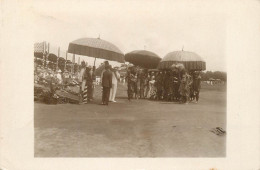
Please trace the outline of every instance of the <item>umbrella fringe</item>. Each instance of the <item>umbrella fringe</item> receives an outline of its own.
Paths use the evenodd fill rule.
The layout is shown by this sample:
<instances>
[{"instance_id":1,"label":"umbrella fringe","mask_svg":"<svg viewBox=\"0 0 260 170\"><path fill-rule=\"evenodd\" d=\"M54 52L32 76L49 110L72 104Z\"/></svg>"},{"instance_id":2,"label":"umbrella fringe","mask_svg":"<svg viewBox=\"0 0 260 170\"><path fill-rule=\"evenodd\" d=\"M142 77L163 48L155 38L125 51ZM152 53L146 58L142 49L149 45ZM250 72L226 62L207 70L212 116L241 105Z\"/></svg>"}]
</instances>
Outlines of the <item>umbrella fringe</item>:
<instances>
[{"instance_id":1,"label":"umbrella fringe","mask_svg":"<svg viewBox=\"0 0 260 170\"><path fill-rule=\"evenodd\" d=\"M180 63L184 65L185 69L190 70L206 70L206 63L203 61L161 61L158 66L157 68L160 69L170 69L173 64L175 64Z\"/></svg>"}]
</instances>

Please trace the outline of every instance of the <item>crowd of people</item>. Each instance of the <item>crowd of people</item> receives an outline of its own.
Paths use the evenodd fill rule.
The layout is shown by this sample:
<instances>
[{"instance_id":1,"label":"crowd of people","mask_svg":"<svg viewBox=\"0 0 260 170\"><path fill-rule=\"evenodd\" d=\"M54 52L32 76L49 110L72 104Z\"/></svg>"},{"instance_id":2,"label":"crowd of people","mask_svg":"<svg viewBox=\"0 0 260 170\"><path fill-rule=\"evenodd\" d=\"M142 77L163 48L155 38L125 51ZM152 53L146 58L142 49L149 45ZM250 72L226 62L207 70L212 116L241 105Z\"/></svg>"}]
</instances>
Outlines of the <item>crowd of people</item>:
<instances>
[{"instance_id":1,"label":"crowd of people","mask_svg":"<svg viewBox=\"0 0 260 170\"><path fill-rule=\"evenodd\" d=\"M93 89L94 83L90 83L94 81L94 73L93 69L95 69L94 67L88 66L84 63L81 64L84 66L84 72L77 72L73 73L66 70L63 71L63 72L59 69L55 70L45 67L42 65L35 65L34 74L34 81L36 85L35 88L36 87L35 95L41 95L43 94L38 94L36 93L40 91L36 89L42 88L38 86L37 85L42 85L42 87L46 87L49 88L49 92L47 94L48 100L52 100L52 99L55 95L55 90L60 90L73 95L79 95L79 90L80 90L79 86L82 85L82 81L86 79L88 79L87 83L88 81L87 87ZM94 97L92 92L91 94L89 94L88 100L90 100ZM93 81L89 81L90 76ZM83 73L84 77L80 77ZM47 101L46 103L52 103L48 101ZM46 93L43 97L45 97Z\"/></svg>"},{"instance_id":2,"label":"crowd of people","mask_svg":"<svg viewBox=\"0 0 260 170\"><path fill-rule=\"evenodd\" d=\"M78 77L77 73L73 73L69 72L66 70L62 73L63 72L59 69L55 71L49 68L43 67L45 66L40 65L40 66L35 67L34 72L34 82L37 84L46 85L46 86L50 85L54 85L60 88L63 88L70 85L70 86L77 85Z\"/></svg>"},{"instance_id":3,"label":"crowd of people","mask_svg":"<svg viewBox=\"0 0 260 170\"><path fill-rule=\"evenodd\" d=\"M179 70L178 68L173 68L169 70L163 71L160 70L156 71L151 71L133 66L128 68L127 75L126 79L128 84L128 100L141 98L142 99L160 100L169 101L173 101L187 104L193 100L197 103L199 99L200 85L201 80L200 73L197 71L188 72L184 69Z\"/></svg>"},{"instance_id":4,"label":"crowd of people","mask_svg":"<svg viewBox=\"0 0 260 170\"><path fill-rule=\"evenodd\" d=\"M162 71L163 70L150 70L131 65L128 65L127 72L125 79L127 83L127 92L128 100L135 99L145 99L156 100L171 101L183 103L188 103L194 100L197 103L199 99L201 76L199 71L195 71L189 72L184 69L180 69L176 67L172 67L171 69ZM96 82L95 67L89 66L87 62L82 61L78 72L72 73L65 70L63 73L59 70L54 71L48 68L44 68L43 66L37 66L35 69L35 83L48 85L51 87L51 91L55 91L55 88L65 89L81 97L78 103L85 104L93 100L94 88ZM117 85L120 80L119 68L117 67L112 68L108 61L104 61L104 69L101 73L100 83L102 87L102 105L108 105L109 102L116 102L115 98L117 90ZM79 90L75 91L69 89L69 87L77 86Z\"/></svg>"}]
</instances>

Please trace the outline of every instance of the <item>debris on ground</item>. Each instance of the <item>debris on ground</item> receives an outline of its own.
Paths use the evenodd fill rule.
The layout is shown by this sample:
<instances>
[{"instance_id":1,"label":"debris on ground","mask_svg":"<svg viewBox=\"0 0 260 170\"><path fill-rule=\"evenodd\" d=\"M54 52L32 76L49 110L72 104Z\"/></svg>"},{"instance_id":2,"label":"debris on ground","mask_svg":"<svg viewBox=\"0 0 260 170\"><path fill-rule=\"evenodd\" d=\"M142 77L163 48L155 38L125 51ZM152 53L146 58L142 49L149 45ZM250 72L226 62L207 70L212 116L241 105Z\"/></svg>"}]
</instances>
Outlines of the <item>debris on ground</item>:
<instances>
[{"instance_id":1,"label":"debris on ground","mask_svg":"<svg viewBox=\"0 0 260 170\"><path fill-rule=\"evenodd\" d=\"M220 127L217 127L210 130L210 131L215 134L219 136L222 136L226 134L226 131L224 130Z\"/></svg>"}]
</instances>

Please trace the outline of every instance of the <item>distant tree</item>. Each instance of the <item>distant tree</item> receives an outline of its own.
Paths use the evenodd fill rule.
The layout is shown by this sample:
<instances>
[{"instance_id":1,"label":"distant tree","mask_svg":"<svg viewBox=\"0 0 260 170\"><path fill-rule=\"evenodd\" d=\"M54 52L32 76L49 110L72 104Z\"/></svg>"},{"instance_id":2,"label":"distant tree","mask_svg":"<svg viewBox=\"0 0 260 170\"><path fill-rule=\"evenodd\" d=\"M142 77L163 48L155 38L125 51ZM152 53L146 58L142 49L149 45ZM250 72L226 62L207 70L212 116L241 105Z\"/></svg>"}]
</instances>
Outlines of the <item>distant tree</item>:
<instances>
[{"instance_id":1,"label":"distant tree","mask_svg":"<svg viewBox=\"0 0 260 170\"><path fill-rule=\"evenodd\" d=\"M227 74L226 72L214 71L216 72L208 71L206 72L201 72L202 81L207 81L211 78L215 79L219 79L223 81L227 81Z\"/></svg>"}]
</instances>

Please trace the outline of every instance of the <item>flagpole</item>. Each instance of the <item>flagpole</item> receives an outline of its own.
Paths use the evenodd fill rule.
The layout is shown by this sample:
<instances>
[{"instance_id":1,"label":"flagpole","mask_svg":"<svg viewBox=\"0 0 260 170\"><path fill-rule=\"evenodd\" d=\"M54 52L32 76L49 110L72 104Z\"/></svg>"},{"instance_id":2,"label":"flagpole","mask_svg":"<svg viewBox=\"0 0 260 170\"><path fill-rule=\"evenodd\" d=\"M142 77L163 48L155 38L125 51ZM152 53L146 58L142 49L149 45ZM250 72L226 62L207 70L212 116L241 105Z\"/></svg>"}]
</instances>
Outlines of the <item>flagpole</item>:
<instances>
[{"instance_id":1,"label":"flagpole","mask_svg":"<svg viewBox=\"0 0 260 170\"><path fill-rule=\"evenodd\" d=\"M43 54L43 61L42 65L45 66L45 42L43 42L43 52L42 50Z\"/></svg>"},{"instance_id":2,"label":"flagpole","mask_svg":"<svg viewBox=\"0 0 260 170\"><path fill-rule=\"evenodd\" d=\"M79 72L80 59L80 58L79 56L78 61L77 72Z\"/></svg>"},{"instance_id":3,"label":"flagpole","mask_svg":"<svg viewBox=\"0 0 260 170\"><path fill-rule=\"evenodd\" d=\"M66 69L67 57L68 52L66 50L66 57L64 70L65 72Z\"/></svg>"},{"instance_id":4,"label":"flagpole","mask_svg":"<svg viewBox=\"0 0 260 170\"><path fill-rule=\"evenodd\" d=\"M72 68L72 72L74 75L74 70L75 58L75 53L73 53Z\"/></svg>"},{"instance_id":5,"label":"flagpole","mask_svg":"<svg viewBox=\"0 0 260 170\"><path fill-rule=\"evenodd\" d=\"M50 44L51 43L48 43L47 49L46 60L46 64L47 62L49 54ZM47 67L48 69L48 64Z\"/></svg>"},{"instance_id":6,"label":"flagpole","mask_svg":"<svg viewBox=\"0 0 260 170\"><path fill-rule=\"evenodd\" d=\"M96 57L95 56L94 65L95 66L96 61Z\"/></svg>"},{"instance_id":7,"label":"flagpole","mask_svg":"<svg viewBox=\"0 0 260 170\"><path fill-rule=\"evenodd\" d=\"M60 55L60 47L58 47L58 51L57 64L56 62L57 66L56 64L56 70L58 71L59 70L58 63Z\"/></svg>"},{"instance_id":8,"label":"flagpole","mask_svg":"<svg viewBox=\"0 0 260 170\"><path fill-rule=\"evenodd\" d=\"M46 67L46 54L47 56L46 51L46 43L44 40L43 45L43 65L45 69Z\"/></svg>"}]
</instances>

